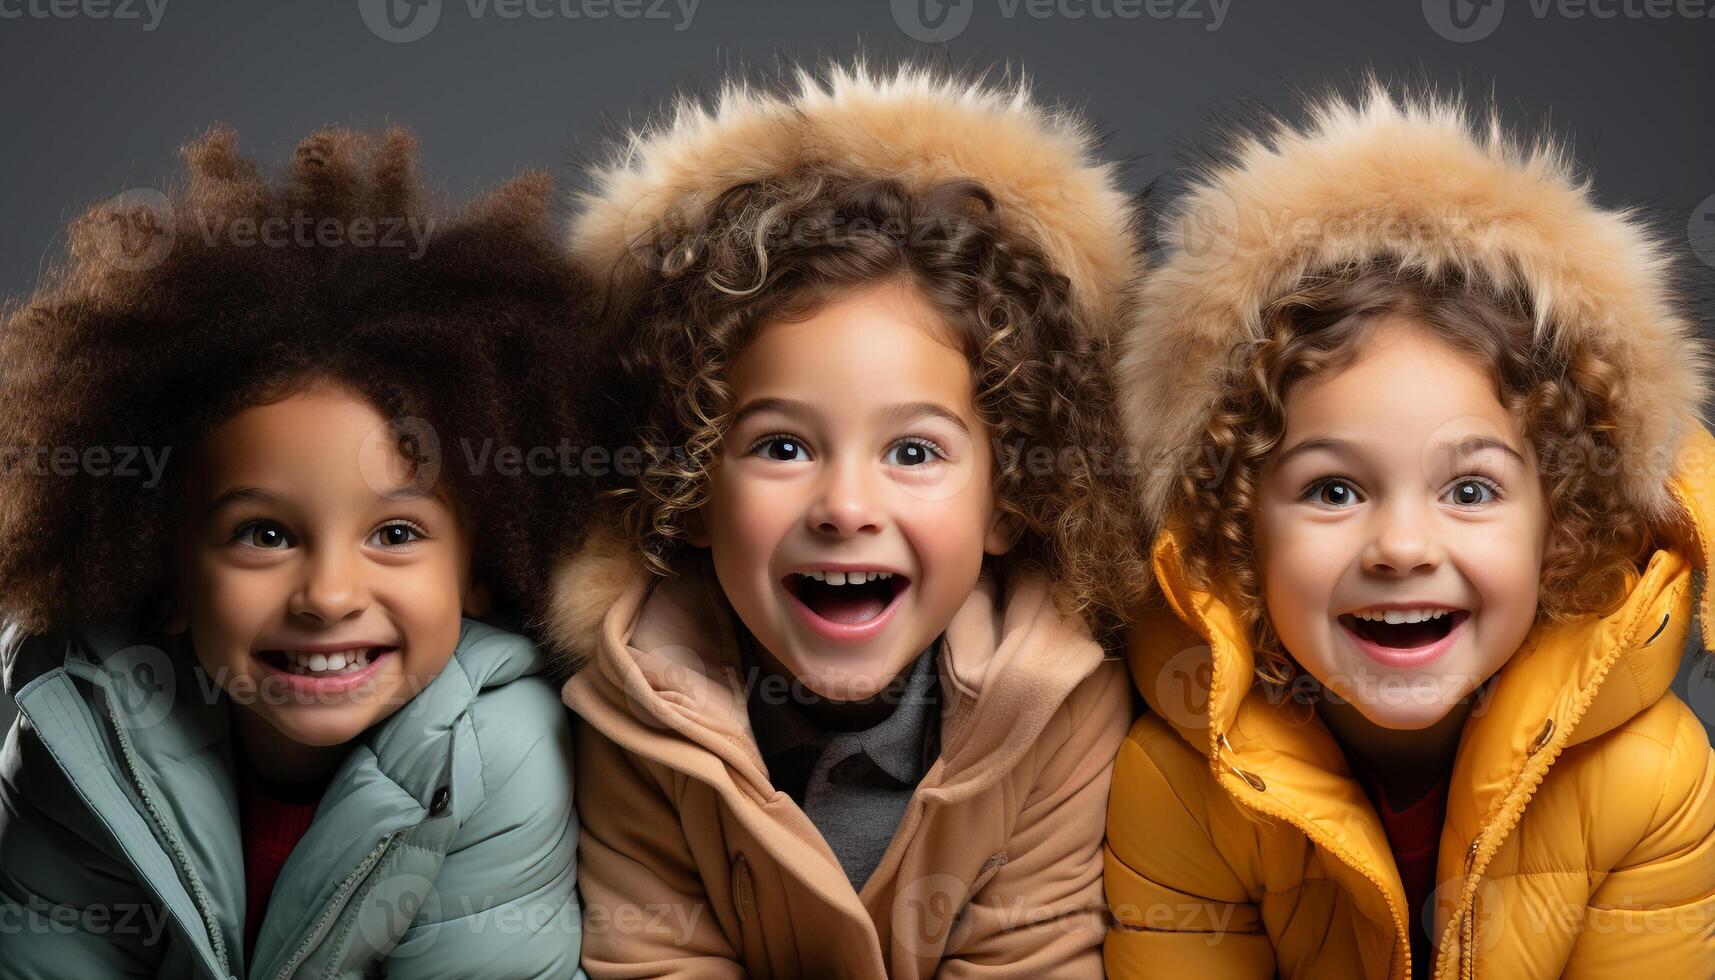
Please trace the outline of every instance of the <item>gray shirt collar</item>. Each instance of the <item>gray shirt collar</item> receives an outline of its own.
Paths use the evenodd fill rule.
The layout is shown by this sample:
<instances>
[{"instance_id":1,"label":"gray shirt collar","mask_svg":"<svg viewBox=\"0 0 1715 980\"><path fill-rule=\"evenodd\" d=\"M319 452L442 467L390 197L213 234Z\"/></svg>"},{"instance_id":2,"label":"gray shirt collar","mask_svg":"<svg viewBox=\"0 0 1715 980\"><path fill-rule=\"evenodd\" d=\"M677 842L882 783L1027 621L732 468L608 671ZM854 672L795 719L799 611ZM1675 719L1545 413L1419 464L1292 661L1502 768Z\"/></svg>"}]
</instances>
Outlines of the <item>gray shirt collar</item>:
<instances>
[{"instance_id":1,"label":"gray shirt collar","mask_svg":"<svg viewBox=\"0 0 1715 980\"><path fill-rule=\"evenodd\" d=\"M780 696L781 685L752 684L749 713L757 743L765 762L811 743L820 743L838 760L861 751L884 772L905 786L918 784L934 760L929 740L939 713L937 654L941 643L938 636L906 669L906 679L896 707L885 719L870 728L847 732L823 730L790 696L802 686L789 685L785 697ZM748 663L750 671L759 672L762 668Z\"/></svg>"}]
</instances>

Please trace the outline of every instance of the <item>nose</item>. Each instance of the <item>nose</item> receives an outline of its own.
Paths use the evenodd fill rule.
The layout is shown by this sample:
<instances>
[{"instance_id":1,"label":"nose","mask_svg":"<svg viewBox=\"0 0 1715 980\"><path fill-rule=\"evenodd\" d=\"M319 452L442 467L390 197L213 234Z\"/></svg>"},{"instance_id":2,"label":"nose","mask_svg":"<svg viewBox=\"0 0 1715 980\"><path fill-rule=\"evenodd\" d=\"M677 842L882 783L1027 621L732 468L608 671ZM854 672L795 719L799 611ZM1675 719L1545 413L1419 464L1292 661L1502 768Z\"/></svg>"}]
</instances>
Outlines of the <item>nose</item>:
<instances>
[{"instance_id":1,"label":"nose","mask_svg":"<svg viewBox=\"0 0 1715 980\"><path fill-rule=\"evenodd\" d=\"M310 557L299 585L290 598L288 608L293 615L331 624L363 611L368 604L357 556L324 551Z\"/></svg>"},{"instance_id":2,"label":"nose","mask_svg":"<svg viewBox=\"0 0 1715 980\"><path fill-rule=\"evenodd\" d=\"M1388 507L1377 509L1377 525L1364 551L1363 563L1366 570L1380 574L1403 575L1414 572L1434 570L1442 561L1441 549L1429 520L1419 507L1409 501L1399 501Z\"/></svg>"},{"instance_id":3,"label":"nose","mask_svg":"<svg viewBox=\"0 0 1715 980\"><path fill-rule=\"evenodd\" d=\"M879 531L884 524L874 488L860 463L848 462L828 466L806 517L812 529L823 534L839 537L851 537L862 533Z\"/></svg>"}]
</instances>

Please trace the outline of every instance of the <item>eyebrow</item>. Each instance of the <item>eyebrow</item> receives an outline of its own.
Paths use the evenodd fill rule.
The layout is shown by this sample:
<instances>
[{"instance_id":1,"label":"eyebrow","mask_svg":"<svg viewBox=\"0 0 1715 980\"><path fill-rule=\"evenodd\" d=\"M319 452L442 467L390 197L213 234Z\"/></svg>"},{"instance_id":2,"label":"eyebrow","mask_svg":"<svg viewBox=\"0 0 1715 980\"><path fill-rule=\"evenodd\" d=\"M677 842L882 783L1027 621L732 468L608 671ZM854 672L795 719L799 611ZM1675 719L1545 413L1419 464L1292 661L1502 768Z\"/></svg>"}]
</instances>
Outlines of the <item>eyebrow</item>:
<instances>
[{"instance_id":1,"label":"eyebrow","mask_svg":"<svg viewBox=\"0 0 1715 980\"><path fill-rule=\"evenodd\" d=\"M1466 457L1488 449L1498 450L1511 458L1521 466L1527 465L1521 454L1505 442L1491 437L1473 437L1459 442L1444 442L1435 448L1439 451L1448 452L1457 457ZM1307 439L1278 455L1273 466L1280 467L1300 455L1319 450L1346 455L1359 455L1358 447L1352 442L1330 437Z\"/></svg>"},{"instance_id":2,"label":"eyebrow","mask_svg":"<svg viewBox=\"0 0 1715 980\"><path fill-rule=\"evenodd\" d=\"M239 486L228 490L215 497L204 511L204 518L212 517L222 510L241 503L252 502L264 504L283 504L283 498L279 495L255 486Z\"/></svg>"},{"instance_id":3,"label":"eyebrow","mask_svg":"<svg viewBox=\"0 0 1715 980\"><path fill-rule=\"evenodd\" d=\"M217 496L204 511L204 520L211 518L223 509L243 503L252 502L265 505L284 506L287 502L287 497L256 486L241 485L230 489ZM413 484L388 495L376 494L380 498L392 501L438 497L436 489Z\"/></svg>"},{"instance_id":4,"label":"eyebrow","mask_svg":"<svg viewBox=\"0 0 1715 980\"><path fill-rule=\"evenodd\" d=\"M883 422L895 423L925 415L942 419L955 426L968 436L971 432L965 421L952 411L934 402L918 401L889 405L880 412ZM753 415L767 411L774 411L789 415L816 416L819 411L808 403L795 400L770 397L751 400L734 413L730 426L734 428Z\"/></svg>"}]
</instances>

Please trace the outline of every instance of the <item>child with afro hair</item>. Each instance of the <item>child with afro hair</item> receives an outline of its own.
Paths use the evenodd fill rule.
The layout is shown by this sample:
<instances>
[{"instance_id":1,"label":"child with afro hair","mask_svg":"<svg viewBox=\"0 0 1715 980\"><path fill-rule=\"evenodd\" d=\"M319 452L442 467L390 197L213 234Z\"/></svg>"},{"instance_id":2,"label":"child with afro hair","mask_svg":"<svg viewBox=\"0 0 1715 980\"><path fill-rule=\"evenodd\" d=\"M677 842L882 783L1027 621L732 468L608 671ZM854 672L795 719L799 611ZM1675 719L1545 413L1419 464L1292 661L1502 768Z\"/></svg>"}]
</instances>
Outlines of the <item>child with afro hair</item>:
<instances>
[{"instance_id":1,"label":"child with afro hair","mask_svg":"<svg viewBox=\"0 0 1715 980\"><path fill-rule=\"evenodd\" d=\"M531 641L494 624L519 624L540 590L545 518L578 512L563 447L577 440L575 386L548 383L579 355L583 285L552 234L552 181L530 172L457 209L434 199L418 171L416 138L399 127L375 134L326 129L304 139L279 177L240 155L233 132L217 127L185 148L188 179L166 192L127 191L72 224L69 259L5 316L0 349L0 606L6 689L21 710L0 759L0 909L17 927L0 932L0 977L389 975L395 977L572 975L580 957L570 727Z\"/></svg>"}]
</instances>

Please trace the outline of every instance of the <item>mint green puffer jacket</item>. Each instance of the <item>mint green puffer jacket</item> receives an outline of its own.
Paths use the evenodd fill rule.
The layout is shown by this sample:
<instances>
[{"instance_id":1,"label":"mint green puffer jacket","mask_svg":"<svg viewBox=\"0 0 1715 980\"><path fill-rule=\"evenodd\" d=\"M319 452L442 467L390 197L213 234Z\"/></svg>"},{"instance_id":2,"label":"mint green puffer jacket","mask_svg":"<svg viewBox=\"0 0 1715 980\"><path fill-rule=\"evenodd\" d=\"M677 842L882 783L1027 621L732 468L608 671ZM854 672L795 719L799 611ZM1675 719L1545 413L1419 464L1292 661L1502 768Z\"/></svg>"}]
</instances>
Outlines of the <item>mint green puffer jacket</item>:
<instances>
[{"instance_id":1,"label":"mint green puffer jacket","mask_svg":"<svg viewBox=\"0 0 1715 980\"><path fill-rule=\"evenodd\" d=\"M0 752L0 978L125 977L221 978L388 977L392 978L581 977L570 718L553 688L536 676L541 661L527 639L466 619L453 659L432 684L357 741L319 803L313 823L279 874L251 963L243 955L245 886L226 699L185 649L127 646L117 633L85 632L75 640L0 632L0 666L20 712Z\"/></svg>"}]
</instances>

